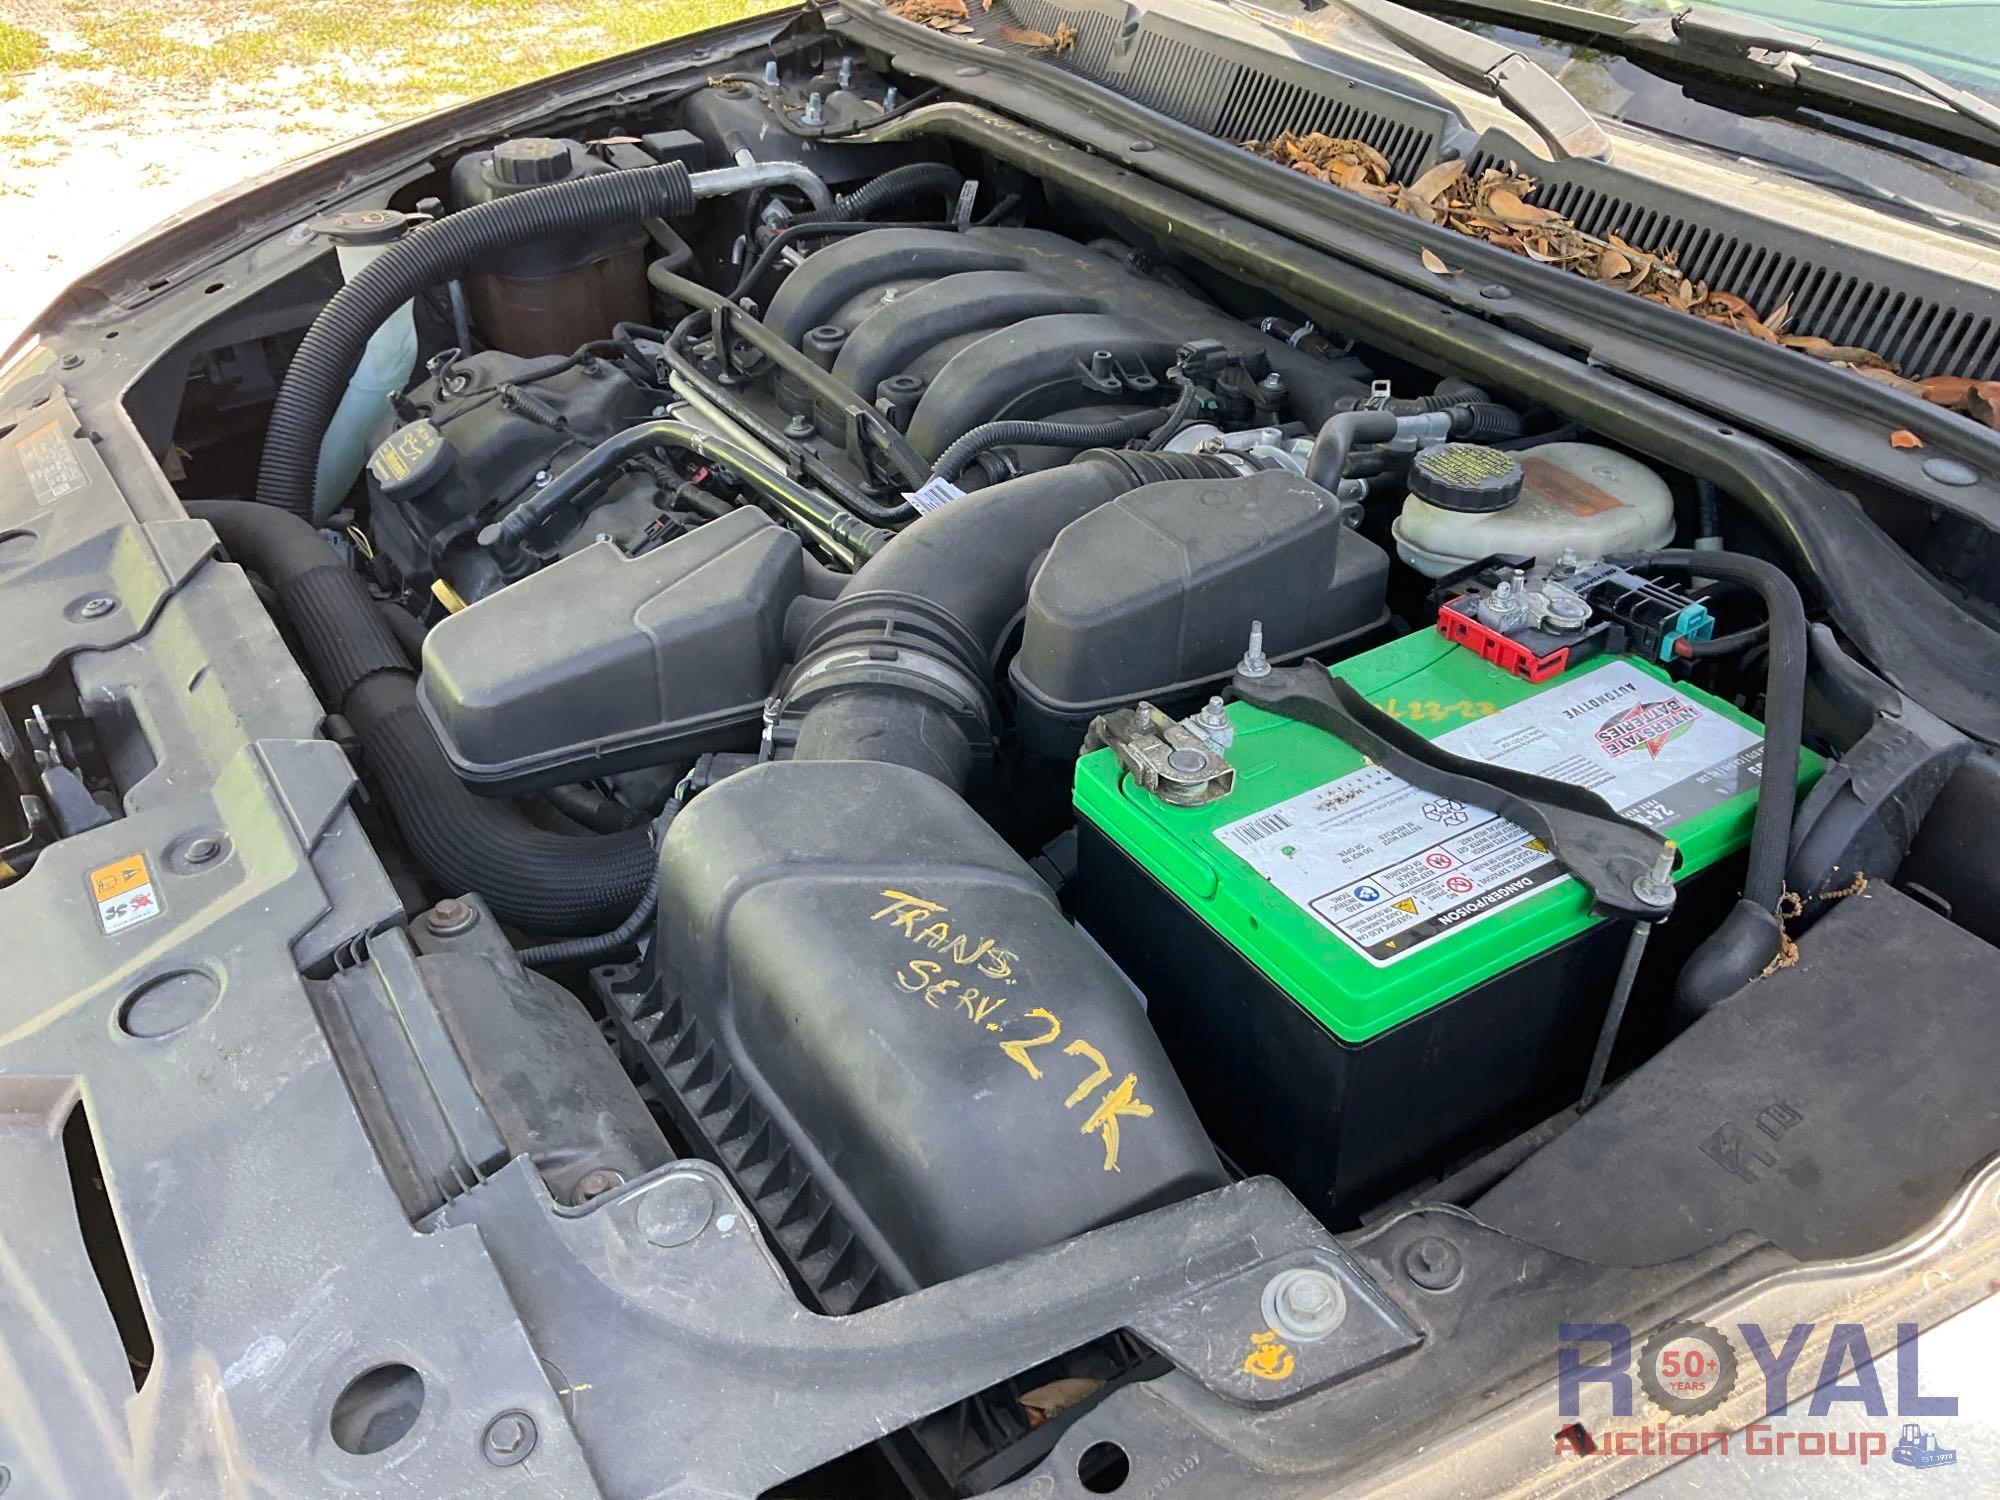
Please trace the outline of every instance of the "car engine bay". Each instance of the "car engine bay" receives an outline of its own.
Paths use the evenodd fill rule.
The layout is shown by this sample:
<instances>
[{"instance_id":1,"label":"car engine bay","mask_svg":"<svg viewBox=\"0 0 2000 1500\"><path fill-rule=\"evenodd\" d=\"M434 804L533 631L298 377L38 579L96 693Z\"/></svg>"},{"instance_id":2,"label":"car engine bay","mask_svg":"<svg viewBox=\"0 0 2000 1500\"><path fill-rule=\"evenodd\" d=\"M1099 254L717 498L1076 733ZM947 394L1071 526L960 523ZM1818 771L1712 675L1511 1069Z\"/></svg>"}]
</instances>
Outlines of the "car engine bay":
<instances>
[{"instance_id":1,"label":"car engine bay","mask_svg":"<svg viewBox=\"0 0 2000 1500\"><path fill-rule=\"evenodd\" d=\"M1202 199L1173 215L1094 157L892 68L881 48L801 22L640 103L606 103L433 156L389 190L299 216L277 268L230 287L229 312L190 317L125 399L186 516L158 555L231 594L201 607L296 661L314 695L256 764L338 751L245 830L141 838L174 744L256 716L199 708L205 656L171 606L150 626L189 700L169 712L109 645L47 662L0 691L10 821L0 825L0 908L52 901L72 838L132 847L137 876L89 861L97 934L150 940L207 870L254 874L281 825L335 841L373 917L344 920L341 895L264 901L297 964L219 985L209 959L145 960L119 986L123 1035L165 1040L291 985L310 1001L296 1056L326 1054L397 1232L415 1244L477 1224L559 1401L465 1402L488 1479L585 1452L605 1493L982 1495L1084 1493L1283 1493L1332 1454L1272 1433L1296 1402L1354 1399L1323 1431L1384 1463L1410 1422L1477 1409L1433 1360L1476 1345L1490 1395L1531 1379L1558 1304L1624 1312L1754 1271L1882 1251L1939 1215L2000 1144L1987 1016L2000 904L1982 843L2000 821L1982 645L1938 639L1942 611L1991 635L2000 589L1968 522L1904 506L1824 453L1789 456L1646 390L1607 404L1584 360L1461 316L1420 348L1277 280L1328 262ZM415 1336L347 1383L316 1391L337 1464L359 1464L444 1421ZM43 515L81 467L25 414L15 421ZM728 1240L711 1282L625 1287L632 1266ZM681 1469L609 1446L651 1407L676 1413ZM1209 1447L1149 1449L1141 1392L1169 1403ZM727 1395L731 1418L646 1384L662 1375ZM1707 468L1740 449L1762 499ZM646 1347L699 1307L685 1347ZM1526 1301L1495 1313L1520 1254ZM207 750L219 787L253 766ZM1908 1129L1861 1127L1887 1097Z\"/></svg>"}]
</instances>

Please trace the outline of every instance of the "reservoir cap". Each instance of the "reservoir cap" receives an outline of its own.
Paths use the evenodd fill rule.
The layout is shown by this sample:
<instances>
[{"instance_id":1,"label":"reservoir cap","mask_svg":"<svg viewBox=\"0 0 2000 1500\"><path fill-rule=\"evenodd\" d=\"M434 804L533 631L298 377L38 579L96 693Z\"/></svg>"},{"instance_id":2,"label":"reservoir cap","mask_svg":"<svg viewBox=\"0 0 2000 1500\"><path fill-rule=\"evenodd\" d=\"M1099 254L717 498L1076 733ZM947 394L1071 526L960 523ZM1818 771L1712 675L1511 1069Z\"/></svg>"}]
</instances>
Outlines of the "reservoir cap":
<instances>
[{"instance_id":1,"label":"reservoir cap","mask_svg":"<svg viewBox=\"0 0 2000 1500\"><path fill-rule=\"evenodd\" d=\"M504 141L493 149L490 159L490 173L495 182L512 187L527 187L560 181L570 175L574 165L573 153L567 141L552 138L528 137Z\"/></svg>"},{"instance_id":2,"label":"reservoir cap","mask_svg":"<svg viewBox=\"0 0 2000 1500\"><path fill-rule=\"evenodd\" d=\"M456 453L431 420L422 419L399 429L375 449L368 461L369 471L383 499L394 501L417 495L431 488L449 473L455 462Z\"/></svg>"},{"instance_id":3,"label":"reservoir cap","mask_svg":"<svg viewBox=\"0 0 2000 1500\"><path fill-rule=\"evenodd\" d=\"M1465 443L1445 443L1420 451L1412 461L1409 479L1409 493L1436 507L1457 512L1482 513L1504 509L1520 495L1523 483L1522 467L1512 454L1490 447Z\"/></svg>"}]
</instances>

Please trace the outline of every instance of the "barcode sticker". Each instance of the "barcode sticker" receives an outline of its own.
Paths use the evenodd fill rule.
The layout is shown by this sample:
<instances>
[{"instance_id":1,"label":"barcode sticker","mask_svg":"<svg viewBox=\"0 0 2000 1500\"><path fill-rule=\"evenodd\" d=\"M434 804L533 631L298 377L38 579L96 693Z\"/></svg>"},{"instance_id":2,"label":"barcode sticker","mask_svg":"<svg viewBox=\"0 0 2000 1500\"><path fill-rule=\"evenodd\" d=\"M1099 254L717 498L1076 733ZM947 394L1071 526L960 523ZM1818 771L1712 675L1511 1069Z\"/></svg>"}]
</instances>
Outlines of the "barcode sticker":
<instances>
[{"instance_id":1,"label":"barcode sticker","mask_svg":"<svg viewBox=\"0 0 2000 1500\"><path fill-rule=\"evenodd\" d=\"M1247 847L1274 835L1288 831L1293 826L1290 819L1281 812L1271 811L1234 825L1222 831L1238 844Z\"/></svg>"},{"instance_id":2,"label":"barcode sticker","mask_svg":"<svg viewBox=\"0 0 2000 1500\"><path fill-rule=\"evenodd\" d=\"M905 493L905 499L922 514L927 514L952 501L963 497L964 492L948 480L940 478L932 478L916 490Z\"/></svg>"}]
</instances>

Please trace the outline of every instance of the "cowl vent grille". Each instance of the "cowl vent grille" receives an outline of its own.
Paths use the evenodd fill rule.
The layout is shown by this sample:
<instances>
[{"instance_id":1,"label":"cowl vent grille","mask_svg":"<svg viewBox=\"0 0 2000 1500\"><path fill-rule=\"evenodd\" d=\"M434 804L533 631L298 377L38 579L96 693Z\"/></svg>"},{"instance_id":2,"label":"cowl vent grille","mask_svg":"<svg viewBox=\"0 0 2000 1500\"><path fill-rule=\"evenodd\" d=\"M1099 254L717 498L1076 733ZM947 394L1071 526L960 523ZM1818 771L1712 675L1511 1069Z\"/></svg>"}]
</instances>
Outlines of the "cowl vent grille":
<instances>
[{"instance_id":1,"label":"cowl vent grille","mask_svg":"<svg viewBox=\"0 0 2000 1500\"><path fill-rule=\"evenodd\" d=\"M987 18L1009 11L1018 24L1053 35L1065 24L1076 28L1075 45L1056 60L1070 71L1205 133L1232 142L1268 138L1283 130L1316 131L1361 139L1383 153L1398 176L1415 176L1432 157L1443 134L1457 122L1439 107L1367 83L1338 78L1281 50L1215 34L1175 16L1173 0L1164 0L1142 12L1112 0L1060 3L1056 0L996 0ZM974 3L974 24L983 34L988 29Z\"/></svg>"},{"instance_id":2,"label":"cowl vent grille","mask_svg":"<svg viewBox=\"0 0 2000 1500\"><path fill-rule=\"evenodd\" d=\"M1587 234L1617 235L1638 249L1675 252L1680 266L1690 277L1743 298L1766 317L1790 302L1786 331L1872 350L1914 377L1946 373L1980 379L2000 378L2000 292L1856 248L1824 240L1675 189L1651 185L1643 202L1617 171L1595 162L1542 163L1503 134L1483 138L1471 170L1525 161L1539 185L1531 201L1562 214Z\"/></svg>"}]
</instances>

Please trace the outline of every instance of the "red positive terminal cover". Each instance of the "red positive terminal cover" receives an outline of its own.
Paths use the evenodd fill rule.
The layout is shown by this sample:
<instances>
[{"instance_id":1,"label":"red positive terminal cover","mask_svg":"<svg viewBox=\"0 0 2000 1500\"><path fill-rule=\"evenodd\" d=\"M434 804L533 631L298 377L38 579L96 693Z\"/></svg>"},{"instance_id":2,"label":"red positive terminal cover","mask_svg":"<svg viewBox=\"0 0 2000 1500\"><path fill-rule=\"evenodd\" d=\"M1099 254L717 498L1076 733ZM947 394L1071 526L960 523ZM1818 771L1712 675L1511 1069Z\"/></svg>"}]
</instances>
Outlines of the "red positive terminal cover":
<instances>
[{"instance_id":1,"label":"red positive terminal cover","mask_svg":"<svg viewBox=\"0 0 2000 1500\"><path fill-rule=\"evenodd\" d=\"M1440 607L1436 627L1446 638L1473 651L1483 659L1531 683L1539 683L1562 671L1568 663L1569 648L1565 646L1539 658L1523 644L1493 630L1455 607L1461 600Z\"/></svg>"}]
</instances>

